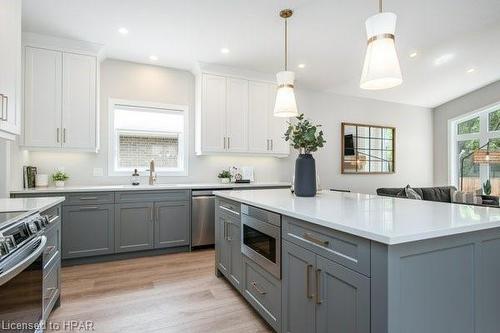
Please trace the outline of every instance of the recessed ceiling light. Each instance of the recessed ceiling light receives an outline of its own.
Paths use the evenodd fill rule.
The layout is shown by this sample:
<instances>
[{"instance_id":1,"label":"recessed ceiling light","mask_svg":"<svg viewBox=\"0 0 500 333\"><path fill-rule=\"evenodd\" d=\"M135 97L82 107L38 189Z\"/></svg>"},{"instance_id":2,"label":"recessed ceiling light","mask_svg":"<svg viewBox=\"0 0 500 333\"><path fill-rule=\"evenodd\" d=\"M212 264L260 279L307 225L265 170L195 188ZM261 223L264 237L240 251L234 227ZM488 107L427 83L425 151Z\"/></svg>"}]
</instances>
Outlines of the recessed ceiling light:
<instances>
[{"instance_id":1,"label":"recessed ceiling light","mask_svg":"<svg viewBox=\"0 0 500 333\"><path fill-rule=\"evenodd\" d=\"M434 60L434 64L437 66L443 65L451 60L455 57L455 55L451 53L449 53L440 56Z\"/></svg>"},{"instance_id":2,"label":"recessed ceiling light","mask_svg":"<svg viewBox=\"0 0 500 333\"><path fill-rule=\"evenodd\" d=\"M410 59L411 58L413 58L417 57L418 53L417 52L413 52L409 54Z\"/></svg>"},{"instance_id":3,"label":"recessed ceiling light","mask_svg":"<svg viewBox=\"0 0 500 333\"><path fill-rule=\"evenodd\" d=\"M298 68L302 69L306 67L306 65L304 64L300 64L299 63Z\"/></svg>"},{"instance_id":4,"label":"recessed ceiling light","mask_svg":"<svg viewBox=\"0 0 500 333\"><path fill-rule=\"evenodd\" d=\"M127 28L123 27L122 27L118 29L118 32L123 35L127 35L129 31L128 30Z\"/></svg>"},{"instance_id":5,"label":"recessed ceiling light","mask_svg":"<svg viewBox=\"0 0 500 333\"><path fill-rule=\"evenodd\" d=\"M152 55L148 58L152 61L157 61L158 59L159 58L155 55Z\"/></svg>"},{"instance_id":6,"label":"recessed ceiling light","mask_svg":"<svg viewBox=\"0 0 500 333\"><path fill-rule=\"evenodd\" d=\"M472 73L476 71L476 69L474 68L469 68L467 71L467 73Z\"/></svg>"},{"instance_id":7,"label":"recessed ceiling light","mask_svg":"<svg viewBox=\"0 0 500 333\"><path fill-rule=\"evenodd\" d=\"M224 54L226 54L230 53L230 50L227 48L221 48L220 52Z\"/></svg>"}]
</instances>

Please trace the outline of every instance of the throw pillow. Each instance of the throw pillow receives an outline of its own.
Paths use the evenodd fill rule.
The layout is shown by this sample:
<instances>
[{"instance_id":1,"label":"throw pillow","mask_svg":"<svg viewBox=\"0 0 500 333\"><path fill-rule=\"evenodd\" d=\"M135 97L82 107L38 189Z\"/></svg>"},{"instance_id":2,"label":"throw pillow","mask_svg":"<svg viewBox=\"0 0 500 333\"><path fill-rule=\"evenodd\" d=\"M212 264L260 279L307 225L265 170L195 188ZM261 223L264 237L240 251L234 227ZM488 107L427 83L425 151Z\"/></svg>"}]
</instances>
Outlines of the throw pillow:
<instances>
[{"instance_id":1,"label":"throw pillow","mask_svg":"<svg viewBox=\"0 0 500 333\"><path fill-rule=\"evenodd\" d=\"M418 200L422 200L422 198L415 190L410 187L410 185L407 185L404 190L405 190L406 196L407 198L412 199Z\"/></svg>"},{"instance_id":2,"label":"throw pillow","mask_svg":"<svg viewBox=\"0 0 500 333\"><path fill-rule=\"evenodd\" d=\"M452 196L452 202L457 203L468 204L472 204L481 205L482 203L482 198L479 196L475 194L477 193L471 192L460 191L456 190L458 191L453 191Z\"/></svg>"}]
</instances>

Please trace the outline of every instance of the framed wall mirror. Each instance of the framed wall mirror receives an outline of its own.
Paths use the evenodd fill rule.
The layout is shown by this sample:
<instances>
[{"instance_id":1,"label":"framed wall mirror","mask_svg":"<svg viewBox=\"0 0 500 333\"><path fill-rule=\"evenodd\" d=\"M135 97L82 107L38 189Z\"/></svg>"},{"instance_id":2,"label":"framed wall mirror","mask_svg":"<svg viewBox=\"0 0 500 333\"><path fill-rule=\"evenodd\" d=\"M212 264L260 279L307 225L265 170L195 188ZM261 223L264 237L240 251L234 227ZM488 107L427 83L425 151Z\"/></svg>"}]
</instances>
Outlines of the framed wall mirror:
<instances>
[{"instance_id":1,"label":"framed wall mirror","mask_svg":"<svg viewBox=\"0 0 500 333\"><path fill-rule=\"evenodd\" d=\"M342 123L341 130L341 140L342 144L341 155L341 170L342 174L386 174L395 172L395 128L391 127L349 123Z\"/></svg>"}]
</instances>

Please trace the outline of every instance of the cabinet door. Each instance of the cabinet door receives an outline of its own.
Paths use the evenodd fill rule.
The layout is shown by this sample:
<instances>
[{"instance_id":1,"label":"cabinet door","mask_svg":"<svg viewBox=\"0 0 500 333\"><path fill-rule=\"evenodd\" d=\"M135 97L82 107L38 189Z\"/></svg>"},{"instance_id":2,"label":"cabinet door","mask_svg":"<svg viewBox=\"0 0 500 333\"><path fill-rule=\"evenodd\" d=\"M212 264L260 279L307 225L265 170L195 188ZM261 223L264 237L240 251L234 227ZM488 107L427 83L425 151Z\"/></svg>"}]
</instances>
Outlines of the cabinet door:
<instances>
[{"instance_id":1,"label":"cabinet door","mask_svg":"<svg viewBox=\"0 0 500 333\"><path fill-rule=\"evenodd\" d=\"M115 252L126 252L153 249L153 210L154 206L153 203L131 203L129 204L118 204L115 208Z\"/></svg>"},{"instance_id":2,"label":"cabinet door","mask_svg":"<svg viewBox=\"0 0 500 333\"><path fill-rule=\"evenodd\" d=\"M25 47L25 54L24 108L25 112L25 145L32 147L46 147L48 148L61 147L61 118L62 66L62 52L30 47Z\"/></svg>"},{"instance_id":3,"label":"cabinet door","mask_svg":"<svg viewBox=\"0 0 500 333\"><path fill-rule=\"evenodd\" d=\"M96 69L97 59L93 56L82 55L70 53L63 53L63 65L62 118L62 140L64 148L85 149L91 150L96 148L96 86L97 74Z\"/></svg>"},{"instance_id":4,"label":"cabinet door","mask_svg":"<svg viewBox=\"0 0 500 333\"><path fill-rule=\"evenodd\" d=\"M231 283L239 290L243 289L242 288L243 258L241 252L241 227L239 221L231 221L229 225L228 238L230 250L230 272L229 276Z\"/></svg>"},{"instance_id":5,"label":"cabinet door","mask_svg":"<svg viewBox=\"0 0 500 333\"><path fill-rule=\"evenodd\" d=\"M216 219L215 223L216 231L216 259L217 269L223 274L227 277L229 276L230 258L230 250L231 252L230 244L228 240L229 225L228 218L222 214L218 211L216 211Z\"/></svg>"},{"instance_id":6,"label":"cabinet door","mask_svg":"<svg viewBox=\"0 0 500 333\"><path fill-rule=\"evenodd\" d=\"M189 202L155 202L155 224L154 228L155 248L163 248L179 246L185 246L190 244L190 235Z\"/></svg>"},{"instance_id":7,"label":"cabinet door","mask_svg":"<svg viewBox=\"0 0 500 333\"><path fill-rule=\"evenodd\" d=\"M317 273L316 282L320 291L320 297L316 311L316 332L321 333L333 332L354 333L370 333L370 279L341 265L317 255Z\"/></svg>"},{"instance_id":8,"label":"cabinet door","mask_svg":"<svg viewBox=\"0 0 500 333\"><path fill-rule=\"evenodd\" d=\"M62 255L63 259L93 256L114 253L114 205L99 205L97 206L65 206L63 209L62 232Z\"/></svg>"},{"instance_id":9,"label":"cabinet door","mask_svg":"<svg viewBox=\"0 0 500 333\"><path fill-rule=\"evenodd\" d=\"M270 148L269 136L268 135L269 102L269 92L270 94L269 84L261 82L257 82L249 81L249 111L248 115L249 141L249 151L257 153L268 153Z\"/></svg>"},{"instance_id":10,"label":"cabinet door","mask_svg":"<svg viewBox=\"0 0 500 333\"><path fill-rule=\"evenodd\" d=\"M282 286L282 303L283 331L292 333L315 332L315 307L314 282L315 262L316 254L286 241L283 241Z\"/></svg>"},{"instance_id":11,"label":"cabinet door","mask_svg":"<svg viewBox=\"0 0 500 333\"><path fill-rule=\"evenodd\" d=\"M268 103L269 107L268 118L268 135L270 142L270 150L275 154L284 154L288 155L290 150L289 143L284 140L284 134L286 131L288 125L287 122L290 118L282 118L274 116L274 109L276 94L277 87L273 84L269 84L268 87L269 94L268 95Z\"/></svg>"},{"instance_id":12,"label":"cabinet door","mask_svg":"<svg viewBox=\"0 0 500 333\"><path fill-rule=\"evenodd\" d=\"M240 79L228 78L227 81L226 120L226 126L227 140L226 147L228 151L235 152L246 152L248 149L248 81Z\"/></svg>"},{"instance_id":13,"label":"cabinet door","mask_svg":"<svg viewBox=\"0 0 500 333\"><path fill-rule=\"evenodd\" d=\"M21 0L0 0L0 42L2 46L2 50L0 53L0 94L2 94L2 98L0 98L0 131L15 135L20 134L21 116L19 99L21 94L21 77Z\"/></svg>"},{"instance_id":14,"label":"cabinet door","mask_svg":"<svg viewBox=\"0 0 500 333\"><path fill-rule=\"evenodd\" d=\"M225 152L226 144L226 78L221 76L203 74L202 103L201 109L202 119L202 141L203 151L208 152Z\"/></svg>"}]
</instances>

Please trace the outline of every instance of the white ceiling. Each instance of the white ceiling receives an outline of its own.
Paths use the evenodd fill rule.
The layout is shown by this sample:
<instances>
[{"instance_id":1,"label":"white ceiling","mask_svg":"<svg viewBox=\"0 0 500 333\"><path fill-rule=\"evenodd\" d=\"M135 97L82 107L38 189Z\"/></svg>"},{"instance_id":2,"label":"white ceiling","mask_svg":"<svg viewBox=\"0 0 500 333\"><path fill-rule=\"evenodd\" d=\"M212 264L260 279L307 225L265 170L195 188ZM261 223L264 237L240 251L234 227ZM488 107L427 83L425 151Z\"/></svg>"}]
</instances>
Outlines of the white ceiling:
<instances>
[{"instance_id":1,"label":"white ceiling","mask_svg":"<svg viewBox=\"0 0 500 333\"><path fill-rule=\"evenodd\" d=\"M290 66L297 74L297 86L306 88L409 104L433 107L485 85L500 79L500 0L385 0L384 8L398 15L396 42L404 78L403 86L383 91L364 91L359 88L359 81L366 44L364 20L377 11L378 0L111 0L23 0L23 30L105 44L107 57L145 63L150 63L149 56L153 54L159 57L155 64L191 70L198 61L225 65L268 73L280 71L283 65L283 22L278 16L279 10L288 6L296 11L289 22ZM434 65L435 59L446 54L454 54L453 59L439 66ZM116 31L121 27L126 27L130 33L125 37ZM220 54L222 46L230 49L230 54ZM297 69L298 63L305 63L307 68ZM408 54L418 51L417 57L411 59ZM470 68L476 68L474 73L465 72Z\"/></svg>"}]
</instances>

